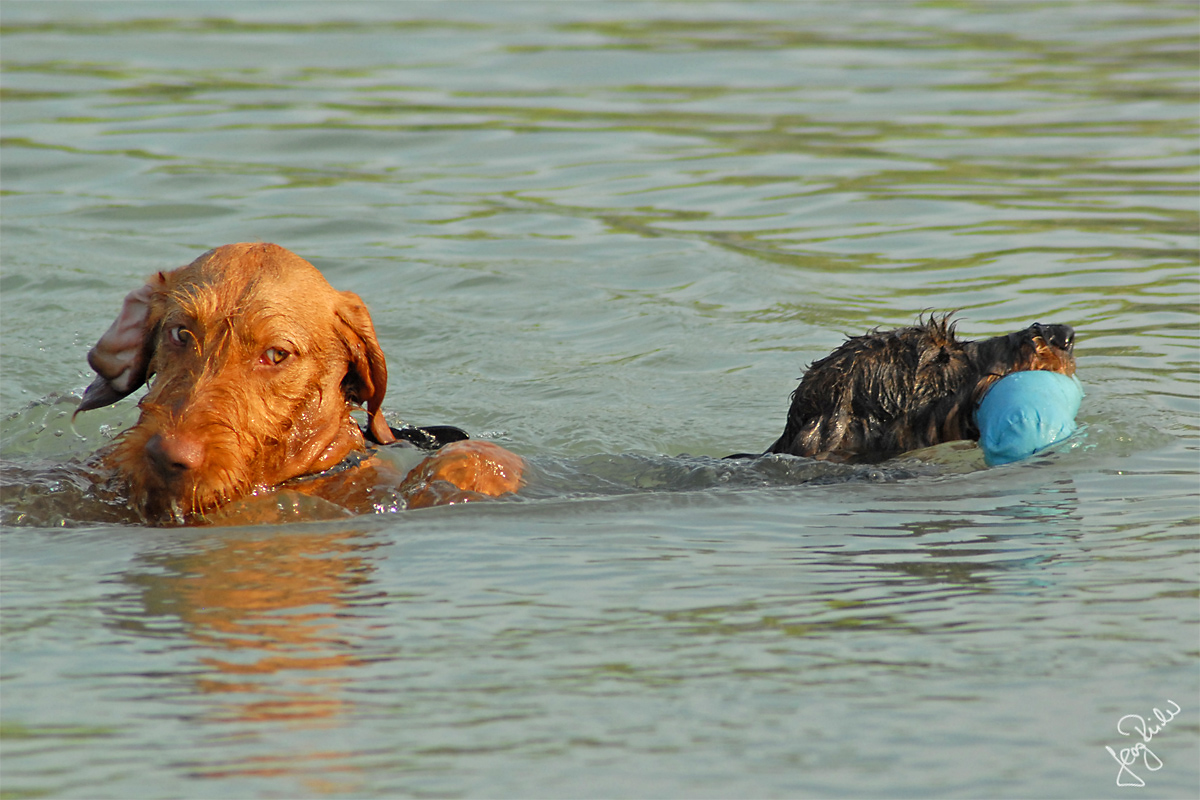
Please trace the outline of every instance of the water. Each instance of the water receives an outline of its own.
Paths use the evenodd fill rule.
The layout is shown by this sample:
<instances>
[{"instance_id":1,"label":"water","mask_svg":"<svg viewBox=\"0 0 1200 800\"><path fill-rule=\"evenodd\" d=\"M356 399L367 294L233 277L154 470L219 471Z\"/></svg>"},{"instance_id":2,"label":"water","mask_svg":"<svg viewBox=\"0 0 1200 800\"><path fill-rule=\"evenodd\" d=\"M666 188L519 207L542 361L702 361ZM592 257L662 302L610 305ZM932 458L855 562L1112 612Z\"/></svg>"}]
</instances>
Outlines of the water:
<instances>
[{"instance_id":1,"label":"water","mask_svg":"<svg viewBox=\"0 0 1200 800\"><path fill-rule=\"evenodd\" d=\"M1198 529L1197 17L1193 3L840 3L4 4L0 442L9 472L3 502L2 792L9 797L1127 796L1111 754L1140 740L1117 731L1122 716L1181 709L1148 743L1162 768L1130 767L1155 797L1194 797L1200 788ZM535 478L519 501L273 526L150 531L81 503L77 461L133 419L133 401L68 420L89 375L83 356L137 282L221 243L259 239L286 245L368 300L389 362L391 421L457 424L529 457ZM1045 456L987 470L973 447L947 446L868 471L720 463L712 457L765 447L778 435L795 378L848 333L909 323L925 309L956 309L972 339L1044 321L1077 327L1083 433Z\"/></svg>"}]
</instances>

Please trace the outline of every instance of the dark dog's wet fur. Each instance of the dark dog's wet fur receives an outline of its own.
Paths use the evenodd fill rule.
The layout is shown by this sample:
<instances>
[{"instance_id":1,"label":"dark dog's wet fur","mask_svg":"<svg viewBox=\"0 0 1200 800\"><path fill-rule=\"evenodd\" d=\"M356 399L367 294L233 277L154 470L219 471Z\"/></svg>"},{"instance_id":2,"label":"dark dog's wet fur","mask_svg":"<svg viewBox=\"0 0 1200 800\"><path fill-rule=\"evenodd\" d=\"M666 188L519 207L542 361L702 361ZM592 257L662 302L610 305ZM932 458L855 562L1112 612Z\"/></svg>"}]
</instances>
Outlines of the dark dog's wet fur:
<instances>
[{"instance_id":1,"label":"dark dog's wet fur","mask_svg":"<svg viewBox=\"0 0 1200 800\"><path fill-rule=\"evenodd\" d=\"M1074 331L1070 326L1035 324L1024 330L985 340L963 342L955 337L955 324L947 315L923 319L913 326L852 337L826 357L812 364L793 393L785 431L767 451L838 461L872 461L948 441L980 439L973 412L994 381L1010 373L1025 370L1044 370L1074 375Z\"/></svg>"}]
</instances>

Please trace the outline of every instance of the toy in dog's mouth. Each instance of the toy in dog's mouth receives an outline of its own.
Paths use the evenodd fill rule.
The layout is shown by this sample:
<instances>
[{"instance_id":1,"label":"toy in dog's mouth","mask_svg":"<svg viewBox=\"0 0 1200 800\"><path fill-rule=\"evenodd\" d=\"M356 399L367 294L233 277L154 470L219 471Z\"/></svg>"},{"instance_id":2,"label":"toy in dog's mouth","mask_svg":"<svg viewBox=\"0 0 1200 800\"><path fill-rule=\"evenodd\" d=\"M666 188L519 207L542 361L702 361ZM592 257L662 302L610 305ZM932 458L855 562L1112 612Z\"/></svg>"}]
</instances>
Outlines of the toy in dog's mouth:
<instances>
[{"instance_id":1,"label":"toy in dog's mouth","mask_svg":"<svg viewBox=\"0 0 1200 800\"><path fill-rule=\"evenodd\" d=\"M1023 459L1072 434L1076 428L1075 420L1084 392L1077 377L1074 352L1075 331L1068 325L1043 325L1038 323L1015 335L1026 337L1020 346L1020 359L1007 374L992 372L981 384L982 392L977 395L974 417L980 434L979 443L988 464L993 466Z\"/></svg>"},{"instance_id":2,"label":"toy in dog's mouth","mask_svg":"<svg viewBox=\"0 0 1200 800\"><path fill-rule=\"evenodd\" d=\"M995 383L975 410L975 420L980 432L979 443L987 465L994 466L1024 459L1073 434L1077 427L1075 419L1084 396L1083 387L1077 377L1047 370L1027 370L1009 374Z\"/></svg>"}]
</instances>

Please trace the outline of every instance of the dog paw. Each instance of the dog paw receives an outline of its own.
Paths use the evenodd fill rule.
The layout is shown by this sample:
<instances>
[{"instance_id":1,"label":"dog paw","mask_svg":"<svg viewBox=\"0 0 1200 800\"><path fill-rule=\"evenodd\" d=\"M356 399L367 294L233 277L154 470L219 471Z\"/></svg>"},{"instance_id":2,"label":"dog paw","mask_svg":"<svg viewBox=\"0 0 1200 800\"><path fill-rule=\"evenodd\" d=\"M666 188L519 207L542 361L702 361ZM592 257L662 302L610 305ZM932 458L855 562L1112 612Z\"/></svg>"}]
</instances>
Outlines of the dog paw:
<instances>
[{"instance_id":1,"label":"dog paw","mask_svg":"<svg viewBox=\"0 0 1200 800\"><path fill-rule=\"evenodd\" d=\"M525 463L519 456L491 442L468 440L447 444L412 470L401 485L401 490L409 499L409 508L458 503L516 492L521 486Z\"/></svg>"}]
</instances>

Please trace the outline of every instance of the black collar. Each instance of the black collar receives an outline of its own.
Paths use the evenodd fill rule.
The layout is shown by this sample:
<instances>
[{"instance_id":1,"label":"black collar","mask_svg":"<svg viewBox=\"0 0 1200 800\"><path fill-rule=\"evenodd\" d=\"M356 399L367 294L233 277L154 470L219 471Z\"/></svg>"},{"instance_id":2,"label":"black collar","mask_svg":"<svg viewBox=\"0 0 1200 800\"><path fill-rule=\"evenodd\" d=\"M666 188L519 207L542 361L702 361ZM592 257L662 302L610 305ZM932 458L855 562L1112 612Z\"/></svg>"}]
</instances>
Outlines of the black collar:
<instances>
[{"instance_id":1,"label":"black collar","mask_svg":"<svg viewBox=\"0 0 1200 800\"><path fill-rule=\"evenodd\" d=\"M367 449L352 451L337 464L321 472L305 474L285 481L283 485L291 484L324 478L357 467L371 458L379 447L415 447L422 450L434 451L452 442L470 439L469 435L461 429L453 426L438 425L425 427L405 426L401 428L389 428L397 440L389 445L382 445L371 436L368 430L362 430L367 444Z\"/></svg>"},{"instance_id":2,"label":"black collar","mask_svg":"<svg viewBox=\"0 0 1200 800\"><path fill-rule=\"evenodd\" d=\"M399 428L389 428L399 444L405 442L425 450L437 450L449 443L470 439L469 435L461 429L453 426L444 425L426 426L427 427L406 426ZM368 431L364 429L364 437L370 442L379 443L375 441Z\"/></svg>"}]
</instances>

